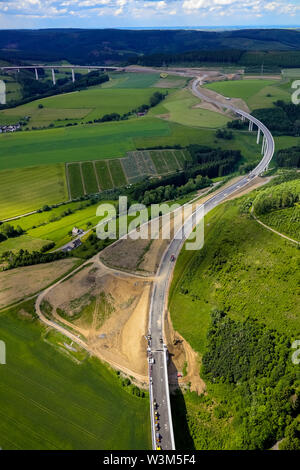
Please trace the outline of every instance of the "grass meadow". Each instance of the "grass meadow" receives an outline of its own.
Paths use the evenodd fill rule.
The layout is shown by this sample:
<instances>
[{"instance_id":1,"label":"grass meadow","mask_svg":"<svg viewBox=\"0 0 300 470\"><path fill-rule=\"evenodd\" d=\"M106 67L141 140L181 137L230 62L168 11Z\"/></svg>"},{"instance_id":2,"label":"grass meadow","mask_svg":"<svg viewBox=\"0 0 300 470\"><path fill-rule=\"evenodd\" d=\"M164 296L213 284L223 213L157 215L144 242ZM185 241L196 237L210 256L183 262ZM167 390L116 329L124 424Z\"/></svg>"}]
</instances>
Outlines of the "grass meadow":
<instances>
[{"instance_id":1,"label":"grass meadow","mask_svg":"<svg viewBox=\"0 0 300 470\"><path fill-rule=\"evenodd\" d=\"M153 93L153 89L148 88L104 89L98 86L83 90L49 97L33 101L29 103L10 109L1 111L0 113L3 117L7 116L16 120L21 117L31 116L27 128L47 126L51 123L58 125L62 124L67 120L88 122L87 121L102 117L106 114L115 113L122 115L138 107L143 104L148 104L150 97ZM38 108L41 104L44 108Z\"/></svg>"},{"instance_id":2,"label":"grass meadow","mask_svg":"<svg viewBox=\"0 0 300 470\"><path fill-rule=\"evenodd\" d=\"M15 449L56 450L87 449L85 450L147 449L151 448L150 429L150 420L148 414L148 398L138 398L123 390L117 374L95 359L87 357L77 364L63 346L64 337L60 337L55 343L45 338L45 328L31 316L33 306L32 301L1 313L0 337L6 343L7 353L7 364L1 366L0 394L1 407L0 417L1 448L5 450Z\"/></svg>"},{"instance_id":3,"label":"grass meadow","mask_svg":"<svg viewBox=\"0 0 300 470\"><path fill-rule=\"evenodd\" d=\"M0 169L9 169L36 165L93 160L99 160L109 158L123 157L127 151L136 149L134 141L139 137L144 138L153 138L165 136L170 134L168 122L153 118L140 118L127 121L113 122L98 124L46 130L22 132L11 134L4 134L0 136L1 155L0 160Z\"/></svg>"},{"instance_id":4,"label":"grass meadow","mask_svg":"<svg viewBox=\"0 0 300 470\"><path fill-rule=\"evenodd\" d=\"M169 96L159 105L150 112L156 115L159 114L165 115L166 119L186 126L210 128L217 128L225 125L231 119L221 114L195 106L199 104L199 100L195 97L187 90L179 90L169 95Z\"/></svg>"},{"instance_id":5,"label":"grass meadow","mask_svg":"<svg viewBox=\"0 0 300 470\"><path fill-rule=\"evenodd\" d=\"M211 84L205 85L208 88L230 98L242 98L248 105L252 109L270 107L274 106L273 103L279 99L286 100L290 100L290 93L283 87L281 87L281 83L277 80L255 79L243 79L245 80L232 81L216 82Z\"/></svg>"}]
</instances>

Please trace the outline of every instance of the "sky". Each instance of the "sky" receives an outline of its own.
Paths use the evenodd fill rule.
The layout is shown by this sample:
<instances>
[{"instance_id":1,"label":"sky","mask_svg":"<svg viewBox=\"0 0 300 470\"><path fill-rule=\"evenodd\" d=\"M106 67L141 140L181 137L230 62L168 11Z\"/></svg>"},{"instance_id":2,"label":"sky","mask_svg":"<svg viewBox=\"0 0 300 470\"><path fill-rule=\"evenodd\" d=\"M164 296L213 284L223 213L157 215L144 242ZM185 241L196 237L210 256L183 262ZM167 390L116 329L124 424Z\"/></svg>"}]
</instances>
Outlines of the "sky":
<instances>
[{"instance_id":1,"label":"sky","mask_svg":"<svg viewBox=\"0 0 300 470\"><path fill-rule=\"evenodd\" d=\"M225 26L300 26L300 0L7 0L0 0L0 28L55 28L69 27L92 28L125 27L179 27L196 26L200 27Z\"/></svg>"}]
</instances>

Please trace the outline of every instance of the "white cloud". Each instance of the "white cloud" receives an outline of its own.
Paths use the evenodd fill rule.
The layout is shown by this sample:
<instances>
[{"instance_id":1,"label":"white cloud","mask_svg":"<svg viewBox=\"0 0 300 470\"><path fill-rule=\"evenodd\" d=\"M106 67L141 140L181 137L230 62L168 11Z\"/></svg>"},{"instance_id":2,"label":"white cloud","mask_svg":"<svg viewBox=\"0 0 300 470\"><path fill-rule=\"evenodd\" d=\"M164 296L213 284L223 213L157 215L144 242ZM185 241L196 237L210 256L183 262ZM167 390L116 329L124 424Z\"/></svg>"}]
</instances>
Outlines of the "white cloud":
<instances>
[{"instance_id":1,"label":"white cloud","mask_svg":"<svg viewBox=\"0 0 300 470\"><path fill-rule=\"evenodd\" d=\"M165 18L178 15L177 25L181 23L184 18L190 18L193 24L201 24L201 19L205 18L213 24L217 24L216 20L225 16L236 19L240 18L244 21L256 17L276 18L274 25L279 18L280 23L285 23L284 17L291 17L300 12L299 0L279 0L151 0L33 0L16 0L0 1L0 10L3 16L12 18L18 16L42 18L74 17L94 19L98 16L116 17L123 16L129 21L133 18L140 18L146 20L155 25L159 22L163 24Z\"/></svg>"}]
</instances>

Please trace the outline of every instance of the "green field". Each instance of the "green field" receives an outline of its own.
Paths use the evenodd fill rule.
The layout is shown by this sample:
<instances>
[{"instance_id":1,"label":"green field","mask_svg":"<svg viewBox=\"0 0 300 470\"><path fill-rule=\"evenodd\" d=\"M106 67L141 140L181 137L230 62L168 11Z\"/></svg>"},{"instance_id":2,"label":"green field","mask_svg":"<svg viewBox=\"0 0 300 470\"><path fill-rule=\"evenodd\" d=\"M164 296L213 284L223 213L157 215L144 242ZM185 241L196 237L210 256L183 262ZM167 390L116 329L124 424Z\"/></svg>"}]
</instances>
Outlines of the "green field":
<instances>
[{"instance_id":1,"label":"green field","mask_svg":"<svg viewBox=\"0 0 300 470\"><path fill-rule=\"evenodd\" d=\"M95 226L100 219L96 216L97 204L87 207L74 213L55 221L47 223L47 224L40 227L28 229L27 234L33 238L51 240L55 242L58 247L70 241L71 237L68 233L75 226L82 229L86 229L88 222ZM22 220L17 221L21 227L22 225Z\"/></svg>"},{"instance_id":2,"label":"green field","mask_svg":"<svg viewBox=\"0 0 300 470\"><path fill-rule=\"evenodd\" d=\"M199 100L195 97L187 90L179 90L167 97L160 105L153 109L152 113L156 115L160 114L165 115L165 118L169 120L186 126L216 128L223 126L231 119L219 113L197 107L198 108L193 107L199 104Z\"/></svg>"},{"instance_id":3,"label":"green field","mask_svg":"<svg viewBox=\"0 0 300 470\"><path fill-rule=\"evenodd\" d=\"M63 162L68 162L94 160L109 158L123 157L127 151L135 150L134 140L139 137L153 138L170 134L169 126L167 122L153 118L141 119L82 126L78 127L53 129L49 130L21 132L8 135L4 134L0 136L1 153L0 158L0 170L29 166Z\"/></svg>"},{"instance_id":4,"label":"green field","mask_svg":"<svg viewBox=\"0 0 300 470\"><path fill-rule=\"evenodd\" d=\"M82 172L85 183L86 193L89 194L93 194L99 192L99 190L95 172L93 163L91 162L85 162L81 164L82 170Z\"/></svg>"},{"instance_id":5,"label":"green field","mask_svg":"<svg viewBox=\"0 0 300 470\"><path fill-rule=\"evenodd\" d=\"M54 241L57 247L61 246L73 239L69 234L72 230L74 226L78 227L84 230L96 225L100 219L96 215L98 204L88 205L87 201L79 201L65 204L51 210L33 214L25 217L21 217L9 223L15 227L20 226L27 233L16 238L10 238L0 243L0 253L10 250L17 251L22 248L31 251L38 250L48 242ZM71 213L66 212L71 210Z\"/></svg>"},{"instance_id":6,"label":"green field","mask_svg":"<svg viewBox=\"0 0 300 470\"><path fill-rule=\"evenodd\" d=\"M257 108L261 108L274 106L274 102L280 99L285 101L290 100L290 93L283 87L281 87L281 82L277 80L255 79L243 79L245 80L232 81L216 82L211 84L205 85L205 87L231 98L240 98L244 100L252 110Z\"/></svg>"},{"instance_id":7,"label":"green field","mask_svg":"<svg viewBox=\"0 0 300 470\"><path fill-rule=\"evenodd\" d=\"M169 124L170 134L162 137L158 136L154 138L146 137L141 137L135 138L135 144L137 148L145 148L153 146L166 146L173 147L176 145L180 145L183 147L193 144L198 144L210 146L216 148L239 150L248 162L254 162L261 159L260 148L256 143L255 133L241 132L233 132L234 138L233 140L216 139L215 130L200 128L198 129L184 126L170 122Z\"/></svg>"},{"instance_id":8,"label":"green field","mask_svg":"<svg viewBox=\"0 0 300 470\"><path fill-rule=\"evenodd\" d=\"M54 204L64 201L68 199L67 187L65 177L64 165L60 164L54 165L45 165L38 167L19 168L12 171L9 169L0 171L0 220L29 212L40 208L46 204Z\"/></svg>"},{"instance_id":9,"label":"green field","mask_svg":"<svg viewBox=\"0 0 300 470\"><path fill-rule=\"evenodd\" d=\"M51 242L51 240L34 238L26 234L25 234L15 238L10 238L0 243L0 255L8 251L16 252L20 250L20 249L27 250L30 252L35 251L40 251L42 247ZM15 224L16 226L19 224Z\"/></svg>"},{"instance_id":10,"label":"green field","mask_svg":"<svg viewBox=\"0 0 300 470\"><path fill-rule=\"evenodd\" d=\"M95 162L96 169L101 190L105 190L113 188L113 183L112 181L110 172L106 161L101 162L97 161L99 162Z\"/></svg>"},{"instance_id":11,"label":"green field","mask_svg":"<svg viewBox=\"0 0 300 470\"><path fill-rule=\"evenodd\" d=\"M106 114L117 113L121 115L126 113L138 107L143 104L148 104L150 97L154 91L148 88L141 88L133 89L129 88L123 89L106 89L96 86L85 90L53 96L33 101L27 104L6 110L0 112L0 115L5 116L13 117L17 120L21 117L30 116L28 128L46 126L53 122L57 125L68 122L65 120L80 121L85 122L103 117ZM39 108L40 104L44 108Z\"/></svg>"},{"instance_id":12,"label":"green field","mask_svg":"<svg viewBox=\"0 0 300 470\"><path fill-rule=\"evenodd\" d=\"M150 431L150 420L148 414L148 398L138 398L123 390L120 379L97 359L87 358L79 364L70 358L65 347L61 353L57 342L67 341L62 336L54 341L53 338L44 340L45 329L38 321L24 315L24 310L31 313L32 305L28 303L20 306L21 310L13 309L1 313L0 339L6 342L7 354L7 365L1 365L0 396L1 403L0 420L1 448L5 450L12 449L47 449L51 450L64 449L100 449L104 450L129 449L147 449L151 448Z\"/></svg>"},{"instance_id":13,"label":"green field","mask_svg":"<svg viewBox=\"0 0 300 470\"><path fill-rule=\"evenodd\" d=\"M110 172L114 186L117 187L123 186L127 184L127 180L122 167L120 160L116 159L117 160L111 160L107 162L109 167Z\"/></svg>"},{"instance_id":14,"label":"green field","mask_svg":"<svg viewBox=\"0 0 300 470\"><path fill-rule=\"evenodd\" d=\"M113 73L110 73L110 82L106 82L102 84L102 88L106 88L123 89L145 89L155 85L155 84L159 79L159 73L128 73L117 72ZM153 93L153 90L150 91Z\"/></svg>"},{"instance_id":15,"label":"green field","mask_svg":"<svg viewBox=\"0 0 300 470\"><path fill-rule=\"evenodd\" d=\"M73 164L69 164L67 167L68 174L68 178L70 189L70 196L73 200L74 199L81 196L85 193L83 186L81 171L80 164L75 163Z\"/></svg>"},{"instance_id":16,"label":"green field","mask_svg":"<svg viewBox=\"0 0 300 470\"><path fill-rule=\"evenodd\" d=\"M183 169L184 160L191 158L186 150L172 150L155 150L128 152L125 158L100 161L74 163L66 165L67 176L70 183L70 198L75 199L86 194L94 194L102 190L125 186L129 183L134 183L140 181L147 176L157 176L163 174L171 173Z\"/></svg>"},{"instance_id":17,"label":"green field","mask_svg":"<svg viewBox=\"0 0 300 470\"><path fill-rule=\"evenodd\" d=\"M170 305L171 316L174 327L202 357L208 350L208 341L207 334L213 310L223 311L233 322L242 322L249 318L255 319L258 325L265 324L267 329L275 329L282 339L282 345L287 337L291 342L300 336L300 312L297 300L297 270L298 250L296 246L265 229L247 215L241 214L238 200L223 204L208 214L205 220L205 246L200 252L182 251L177 261L171 290ZM206 394L198 396L190 392L173 399L173 406L186 410L186 414L175 416L175 440L178 448L215 449L236 449L255 448L253 442L264 442L264 431L270 435L269 447L278 439L282 438L283 430L273 431L281 420L280 416L288 406L288 398L284 398L283 390L289 380L288 374L280 387L275 391L280 375L272 383L271 363L276 361L275 356L264 356L269 365L269 373L273 391L269 393L270 387L267 377L257 378L255 373L248 382L228 383L227 378L212 382L206 379ZM234 375L236 369L249 359L234 357L228 367ZM231 337L231 347L245 347L238 337ZM266 430L264 414L270 409L274 411ZM226 358L215 354L215 364L222 363L227 367ZM251 428L252 435L248 443L247 429ZM254 356L251 360L261 364L260 358ZM290 359L286 356L287 367L292 367ZM225 346L227 352L230 356L230 346ZM181 430L187 426L185 435ZM220 342L214 346L221 348Z\"/></svg>"}]
</instances>

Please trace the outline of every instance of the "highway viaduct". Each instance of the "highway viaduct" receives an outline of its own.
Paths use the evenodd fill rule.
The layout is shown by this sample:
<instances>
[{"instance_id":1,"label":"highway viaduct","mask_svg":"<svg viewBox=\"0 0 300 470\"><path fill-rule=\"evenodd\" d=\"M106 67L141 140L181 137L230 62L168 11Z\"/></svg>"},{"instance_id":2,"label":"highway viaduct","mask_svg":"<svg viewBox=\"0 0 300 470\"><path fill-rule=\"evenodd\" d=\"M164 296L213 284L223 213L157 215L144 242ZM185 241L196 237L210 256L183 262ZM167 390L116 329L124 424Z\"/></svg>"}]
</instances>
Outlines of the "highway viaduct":
<instances>
[{"instance_id":1,"label":"highway viaduct","mask_svg":"<svg viewBox=\"0 0 300 470\"><path fill-rule=\"evenodd\" d=\"M122 69L120 67L108 66L103 65L97 66L90 65L86 66L76 65L48 65L36 64L34 65L24 65L8 66L0 67L0 70L7 72L19 72L22 70L34 70L35 74L35 79L38 80L39 78L38 70L42 69L45 70L51 70L52 74L52 81L55 86L56 82L55 70L71 70L72 78L72 82L74 83L76 78L75 75L75 70L86 70L89 72L93 70L114 71L118 71Z\"/></svg>"}]
</instances>

